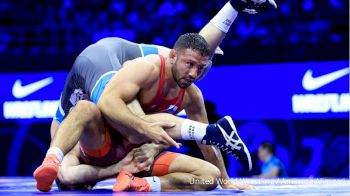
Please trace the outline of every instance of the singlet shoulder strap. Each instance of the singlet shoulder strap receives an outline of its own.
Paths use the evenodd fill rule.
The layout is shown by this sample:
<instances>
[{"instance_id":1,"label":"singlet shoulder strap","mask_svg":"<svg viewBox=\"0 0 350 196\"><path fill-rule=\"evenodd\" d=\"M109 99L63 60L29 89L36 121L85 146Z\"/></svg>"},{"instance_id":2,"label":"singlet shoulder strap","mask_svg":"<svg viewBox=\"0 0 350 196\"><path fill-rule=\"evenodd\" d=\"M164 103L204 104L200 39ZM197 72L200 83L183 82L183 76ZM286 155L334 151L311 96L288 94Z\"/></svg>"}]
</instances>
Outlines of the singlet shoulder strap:
<instances>
[{"instance_id":1,"label":"singlet shoulder strap","mask_svg":"<svg viewBox=\"0 0 350 196\"><path fill-rule=\"evenodd\" d=\"M165 70L165 58L161 55L159 53L158 57L159 56L161 61L160 72L160 78L158 87L157 92L155 98L159 98L158 99L163 97L164 86Z\"/></svg>"}]
</instances>

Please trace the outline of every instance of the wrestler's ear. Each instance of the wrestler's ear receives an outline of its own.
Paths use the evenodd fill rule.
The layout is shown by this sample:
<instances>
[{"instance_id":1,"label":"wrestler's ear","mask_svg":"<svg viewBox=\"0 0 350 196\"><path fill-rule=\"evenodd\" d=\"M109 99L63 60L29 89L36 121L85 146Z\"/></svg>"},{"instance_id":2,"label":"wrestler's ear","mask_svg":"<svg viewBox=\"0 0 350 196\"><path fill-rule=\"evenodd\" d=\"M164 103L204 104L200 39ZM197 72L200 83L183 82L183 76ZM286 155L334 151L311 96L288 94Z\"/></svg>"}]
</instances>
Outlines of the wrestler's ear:
<instances>
[{"instance_id":1,"label":"wrestler's ear","mask_svg":"<svg viewBox=\"0 0 350 196\"><path fill-rule=\"evenodd\" d=\"M177 55L175 50L173 49L172 48L169 54L169 58L171 63L174 63L176 60Z\"/></svg>"}]
</instances>

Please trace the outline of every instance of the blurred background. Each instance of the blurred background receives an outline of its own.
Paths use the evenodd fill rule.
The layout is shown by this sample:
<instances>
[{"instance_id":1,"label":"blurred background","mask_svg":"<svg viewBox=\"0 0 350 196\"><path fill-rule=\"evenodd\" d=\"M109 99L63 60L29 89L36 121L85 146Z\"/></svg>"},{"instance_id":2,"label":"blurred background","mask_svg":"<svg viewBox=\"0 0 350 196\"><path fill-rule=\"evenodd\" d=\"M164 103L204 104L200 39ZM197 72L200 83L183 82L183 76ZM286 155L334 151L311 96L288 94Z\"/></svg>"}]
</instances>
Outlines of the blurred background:
<instances>
[{"instance_id":1,"label":"blurred background","mask_svg":"<svg viewBox=\"0 0 350 196\"><path fill-rule=\"evenodd\" d=\"M349 177L349 117L350 105L349 82L349 2L344 0L327 0L323 1L309 0L294 1L290 0L276 0L279 7L277 11L271 11L257 15L240 14L232 26L221 46L226 55L214 57L214 66L206 78L197 83L204 95L210 121L215 122L220 116L229 115L235 120L238 131L253 155L254 169L251 173L244 172L238 162L230 157L225 157L230 177L260 175L263 163L257 156L260 144L267 141L275 145L275 154L284 165L289 177ZM42 161L50 142L49 128L66 76L76 57L84 48L102 38L114 36L123 38L139 43L155 44L172 47L178 36L187 32L198 32L219 10L226 2L217 0L205 1L158 0L154 1L138 0L131 1L119 0L104 1L100 0L82 1L63 0L19 1L1 0L0 5L0 111L0 144L2 156L0 163L0 176L32 175L33 171ZM314 89L308 86L305 78L311 75L315 79L332 73L337 73L337 78ZM32 94L16 93L14 87L20 85L24 86L44 79L48 84ZM188 142L180 151L195 156L201 156L197 148Z\"/></svg>"}]
</instances>

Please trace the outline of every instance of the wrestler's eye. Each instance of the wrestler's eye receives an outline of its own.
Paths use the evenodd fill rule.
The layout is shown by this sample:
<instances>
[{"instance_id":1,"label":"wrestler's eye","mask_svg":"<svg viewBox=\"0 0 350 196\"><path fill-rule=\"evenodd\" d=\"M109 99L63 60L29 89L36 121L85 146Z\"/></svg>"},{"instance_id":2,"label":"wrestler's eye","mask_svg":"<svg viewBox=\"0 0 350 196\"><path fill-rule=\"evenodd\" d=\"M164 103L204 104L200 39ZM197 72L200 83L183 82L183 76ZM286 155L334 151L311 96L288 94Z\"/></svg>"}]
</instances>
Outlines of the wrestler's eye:
<instances>
[{"instance_id":1,"label":"wrestler's eye","mask_svg":"<svg viewBox=\"0 0 350 196\"><path fill-rule=\"evenodd\" d=\"M192 68L194 65L194 63L190 61L186 62L186 65L190 68Z\"/></svg>"},{"instance_id":2,"label":"wrestler's eye","mask_svg":"<svg viewBox=\"0 0 350 196\"><path fill-rule=\"evenodd\" d=\"M203 67L198 67L198 71L200 74L203 70Z\"/></svg>"},{"instance_id":3,"label":"wrestler's eye","mask_svg":"<svg viewBox=\"0 0 350 196\"><path fill-rule=\"evenodd\" d=\"M205 65L199 65L198 68L199 73L200 72L204 69Z\"/></svg>"}]
</instances>

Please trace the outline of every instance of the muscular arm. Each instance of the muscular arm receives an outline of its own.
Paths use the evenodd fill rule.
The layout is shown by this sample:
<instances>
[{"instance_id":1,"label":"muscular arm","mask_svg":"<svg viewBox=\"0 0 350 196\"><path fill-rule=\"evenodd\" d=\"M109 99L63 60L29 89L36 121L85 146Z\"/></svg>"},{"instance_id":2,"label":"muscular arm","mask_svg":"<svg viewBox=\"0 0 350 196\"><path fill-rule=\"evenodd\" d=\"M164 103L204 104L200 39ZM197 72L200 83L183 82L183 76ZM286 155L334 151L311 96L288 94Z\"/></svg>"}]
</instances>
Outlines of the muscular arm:
<instances>
[{"instance_id":1,"label":"muscular arm","mask_svg":"<svg viewBox=\"0 0 350 196\"><path fill-rule=\"evenodd\" d=\"M136 98L141 89L149 87L158 80L159 74L159 68L155 66L156 60L154 59L160 60L155 56L150 55L144 58L140 58L124 63L124 67L117 72L109 82L102 94L97 104L103 114L109 125L117 130L132 143L141 143L149 141L171 145L179 147L177 143L164 131L163 127L171 127L175 125L172 123L149 123L134 114L128 109L127 104Z\"/></svg>"},{"instance_id":2,"label":"muscular arm","mask_svg":"<svg viewBox=\"0 0 350 196\"><path fill-rule=\"evenodd\" d=\"M203 97L199 89L194 85L189 88L192 88L187 91L188 93L188 97L189 101L186 105L186 113L189 119L205 123L209 123L208 122L207 114L205 109ZM205 159L206 160L211 163L218 167L221 173L221 177L225 179L228 179L229 177L227 173L221 152L218 148L213 146L203 145L198 142L197 143Z\"/></svg>"},{"instance_id":3,"label":"muscular arm","mask_svg":"<svg viewBox=\"0 0 350 196\"><path fill-rule=\"evenodd\" d=\"M139 59L134 59L136 60L126 62L121 70L118 71L109 82L102 94L97 104L99 108L104 115L108 122L111 126L117 129L129 129L130 131L134 131L138 134L144 134L145 123L144 121L132 113L127 107L127 103L135 99L137 94L141 89L143 84L148 82L150 77L152 78L154 67L148 63L146 63Z\"/></svg>"}]
</instances>

